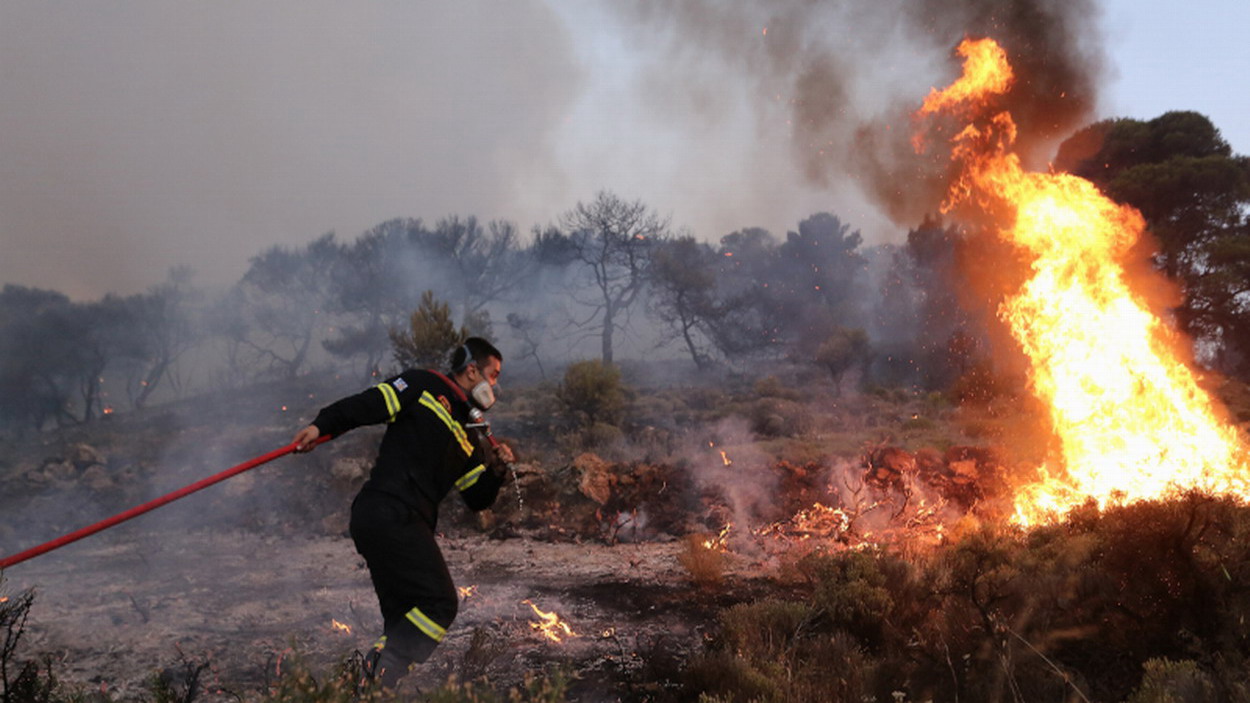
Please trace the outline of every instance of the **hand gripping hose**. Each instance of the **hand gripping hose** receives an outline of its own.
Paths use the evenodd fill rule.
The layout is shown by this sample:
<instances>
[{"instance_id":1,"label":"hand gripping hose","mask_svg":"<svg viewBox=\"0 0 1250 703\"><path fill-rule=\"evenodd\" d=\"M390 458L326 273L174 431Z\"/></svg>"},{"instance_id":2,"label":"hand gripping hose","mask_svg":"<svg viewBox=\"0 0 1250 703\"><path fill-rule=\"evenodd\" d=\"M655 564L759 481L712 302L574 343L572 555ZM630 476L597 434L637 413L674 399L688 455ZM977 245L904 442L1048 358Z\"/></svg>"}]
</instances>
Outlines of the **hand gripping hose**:
<instances>
[{"instance_id":1,"label":"hand gripping hose","mask_svg":"<svg viewBox=\"0 0 1250 703\"><path fill-rule=\"evenodd\" d=\"M138 516L214 484L259 466L295 450L297 445L293 443L257 457L226 470L103 520L22 552L0 559L0 570L56 549L96 533ZM332 436L326 435L314 441L314 446L329 440Z\"/></svg>"}]
</instances>

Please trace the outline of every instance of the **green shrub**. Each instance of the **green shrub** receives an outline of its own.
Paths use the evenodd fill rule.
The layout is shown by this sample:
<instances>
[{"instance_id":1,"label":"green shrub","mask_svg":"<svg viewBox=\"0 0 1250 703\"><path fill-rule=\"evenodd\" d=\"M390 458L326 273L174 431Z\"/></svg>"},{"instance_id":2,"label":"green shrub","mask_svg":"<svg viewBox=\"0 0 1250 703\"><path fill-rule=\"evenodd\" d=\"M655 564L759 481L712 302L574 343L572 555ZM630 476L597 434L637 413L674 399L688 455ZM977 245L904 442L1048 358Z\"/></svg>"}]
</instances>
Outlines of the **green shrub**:
<instances>
[{"instance_id":1,"label":"green shrub","mask_svg":"<svg viewBox=\"0 0 1250 703\"><path fill-rule=\"evenodd\" d=\"M814 584L813 602L837 627L844 629L869 643L880 644L884 634L885 621L894 607L894 599L888 587L889 577L885 569L896 563L881 554L870 552L846 552L827 555L813 554L798 566Z\"/></svg>"},{"instance_id":2,"label":"green shrub","mask_svg":"<svg viewBox=\"0 0 1250 703\"><path fill-rule=\"evenodd\" d=\"M722 637L727 647L739 655L753 661L769 661L785 655L802 633L805 626L809 626L815 612L807 605L802 603L772 600L735 605L721 613Z\"/></svg>"},{"instance_id":3,"label":"green shrub","mask_svg":"<svg viewBox=\"0 0 1250 703\"><path fill-rule=\"evenodd\" d=\"M411 314L408 329L391 329L390 334L395 361L403 368L431 368L440 369L446 366L450 352L458 346L469 333L465 327L457 329L452 321L450 308L448 304L437 299L432 291L424 291L419 307Z\"/></svg>"},{"instance_id":4,"label":"green shrub","mask_svg":"<svg viewBox=\"0 0 1250 703\"><path fill-rule=\"evenodd\" d=\"M801 404L794 401L770 397L761 397L751 404L749 418L751 430L762 437L793 437L802 433L807 427L807 410Z\"/></svg>"},{"instance_id":5,"label":"green shrub","mask_svg":"<svg viewBox=\"0 0 1250 703\"><path fill-rule=\"evenodd\" d=\"M749 701L781 701L783 692L775 671L761 670L751 662L727 651L718 651L701 655L692 659L686 670L686 685L693 692L700 693L700 700L744 702Z\"/></svg>"},{"instance_id":6,"label":"green shrub","mask_svg":"<svg viewBox=\"0 0 1250 703\"><path fill-rule=\"evenodd\" d=\"M595 360L572 363L566 368L563 381L555 393L566 425L574 429L583 429L598 424L619 426L626 416L627 398L620 371L616 366Z\"/></svg>"}]
</instances>

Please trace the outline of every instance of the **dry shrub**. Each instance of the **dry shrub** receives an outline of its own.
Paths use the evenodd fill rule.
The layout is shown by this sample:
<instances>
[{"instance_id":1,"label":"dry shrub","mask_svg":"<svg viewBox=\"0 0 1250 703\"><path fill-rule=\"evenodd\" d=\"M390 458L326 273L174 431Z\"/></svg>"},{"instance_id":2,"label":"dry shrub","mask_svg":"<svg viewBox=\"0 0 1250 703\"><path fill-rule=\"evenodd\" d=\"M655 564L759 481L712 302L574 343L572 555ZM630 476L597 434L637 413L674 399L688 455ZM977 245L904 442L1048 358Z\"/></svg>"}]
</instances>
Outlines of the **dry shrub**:
<instances>
[{"instance_id":1,"label":"dry shrub","mask_svg":"<svg viewBox=\"0 0 1250 703\"><path fill-rule=\"evenodd\" d=\"M426 703L562 703L568 699L570 677L566 671L558 670L552 672L534 673L526 672L521 687L513 687L505 693L496 691L485 681L473 682L460 682L454 677L439 689L423 695L416 699Z\"/></svg>"},{"instance_id":2,"label":"dry shrub","mask_svg":"<svg viewBox=\"0 0 1250 703\"><path fill-rule=\"evenodd\" d=\"M30 660L19 663L17 657L19 646L25 634L30 610L34 600L33 590L27 590L15 596L4 596L0 604L0 681L0 700L4 703L20 703L61 700L55 695L59 685L52 669L51 656L45 656L42 668L38 662Z\"/></svg>"},{"instance_id":3,"label":"dry shrub","mask_svg":"<svg viewBox=\"0 0 1250 703\"><path fill-rule=\"evenodd\" d=\"M345 658L330 672L316 672L308 664L298 650L283 661L280 678L268 684L266 695L262 700L268 703L366 703L392 699L376 688L358 692L357 687L363 676L363 661L359 653Z\"/></svg>"},{"instance_id":4,"label":"dry shrub","mask_svg":"<svg viewBox=\"0 0 1250 703\"><path fill-rule=\"evenodd\" d=\"M1202 671L1196 663L1190 660L1174 661L1164 658L1148 660L1144 666L1144 674L1140 688L1125 703L1204 703L1217 699L1216 688L1209 675Z\"/></svg>"},{"instance_id":5,"label":"dry shrub","mask_svg":"<svg viewBox=\"0 0 1250 703\"><path fill-rule=\"evenodd\" d=\"M490 664L506 653L510 647L506 638L487 628L478 626L473 630L469 645L462 657L461 666L461 675L464 680L472 680L485 675Z\"/></svg>"},{"instance_id":6,"label":"dry shrub","mask_svg":"<svg viewBox=\"0 0 1250 703\"><path fill-rule=\"evenodd\" d=\"M867 700L868 684L872 677L872 666L852 637L845 633L822 626L818 612L807 604L789 601L768 600L734 606L721 613L721 631L709 652L694 659L687 670L687 686L706 700L783 702L788 703L858 701Z\"/></svg>"},{"instance_id":7,"label":"dry shrub","mask_svg":"<svg viewBox=\"0 0 1250 703\"><path fill-rule=\"evenodd\" d=\"M684 548L678 555L678 560L689 572L694 583L701 587L710 587L717 586L723 581L727 557L721 550L707 546L708 542L714 539L713 535L704 533L686 535L683 542Z\"/></svg>"}]
</instances>

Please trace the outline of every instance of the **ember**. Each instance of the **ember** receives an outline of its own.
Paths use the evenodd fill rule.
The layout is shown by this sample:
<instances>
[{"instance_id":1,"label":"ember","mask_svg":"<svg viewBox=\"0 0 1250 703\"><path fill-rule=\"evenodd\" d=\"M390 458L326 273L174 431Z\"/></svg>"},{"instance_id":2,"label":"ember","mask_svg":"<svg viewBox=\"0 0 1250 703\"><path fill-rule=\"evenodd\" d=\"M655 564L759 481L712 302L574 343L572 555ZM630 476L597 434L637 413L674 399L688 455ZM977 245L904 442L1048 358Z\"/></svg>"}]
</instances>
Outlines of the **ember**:
<instances>
[{"instance_id":1,"label":"ember","mask_svg":"<svg viewBox=\"0 0 1250 703\"><path fill-rule=\"evenodd\" d=\"M477 595L477 585L469 585L471 586L457 587L458 594L462 600L467 599L470 597Z\"/></svg>"},{"instance_id":2,"label":"ember","mask_svg":"<svg viewBox=\"0 0 1250 703\"><path fill-rule=\"evenodd\" d=\"M1089 181L1064 173L1027 173L1012 150L1017 131L1011 114L990 109L993 99L1009 90L1014 78L1004 52L992 40L964 41L957 52L965 58L964 75L945 90L931 93L919 114L965 110L983 113L954 138L953 159L962 163L963 173L951 190L946 210L958 205L1006 211L999 237L1017 246L1018 254L1027 257L1032 276L1000 304L998 313L1029 358L1031 390L1046 404L1059 445L1055 465L1040 467L1038 481L1016 492L1015 520L1031 525L1062 513L1091 498L1104 507L1111 502L1161 498L1187 488L1249 498L1243 443L1235 427L1222 422L1213 402L1179 354L1175 330L1148 308L1124 269L1146 225L1138 211L1109 200Z\"/></svg>"},{"instance_id":3,"label":"ember","mask_svg":"<svg viewBox=\"0 0 1250 703\"><path fill-rule=\"evenodd\" d=\"M346 634L351 634L351 627L332 618L331 624L333 629L337 631L340 631Z\"/></svg>"},{"instance_id":4,"label":"ember","mask_svg":"<svg viewBox=\"0 0 1250 703\"><path fill-rule=\"evenodd\" d=\"M566 622L553 612L545 612L540 609L531 601L527 599L522 602L529 605L536 615L542 619L538 622L531 622L531 628L538 632L546 638L557 643L562 642L564 637L579 637Z\"/></svg>"}]
</instances>

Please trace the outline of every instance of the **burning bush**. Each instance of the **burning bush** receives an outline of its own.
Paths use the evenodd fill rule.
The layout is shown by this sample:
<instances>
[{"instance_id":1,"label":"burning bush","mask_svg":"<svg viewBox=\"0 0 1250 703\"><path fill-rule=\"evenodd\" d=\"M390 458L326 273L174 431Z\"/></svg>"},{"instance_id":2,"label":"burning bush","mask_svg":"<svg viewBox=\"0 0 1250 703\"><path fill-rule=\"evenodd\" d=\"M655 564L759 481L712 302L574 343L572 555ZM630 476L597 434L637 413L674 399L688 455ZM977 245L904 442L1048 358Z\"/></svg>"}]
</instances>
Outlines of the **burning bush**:
<instances>
[{"instance_id":1,"label":"burning bush","mask_svg":"<svg viewBox=\"0 0 1250 703\"><path fill-rule=\"evenodd\" d=\"M723 550L718 548L714 542L715 535L701 533L688 535L683 539L683 549L678 556L678 560L690 574L694 583L701 587L712 587L720 584L724 580L726 561L726 556Z\"/></svg>"}]
</instances>

